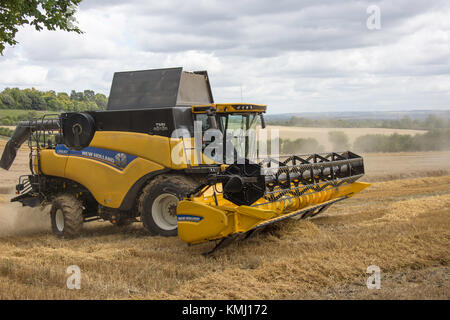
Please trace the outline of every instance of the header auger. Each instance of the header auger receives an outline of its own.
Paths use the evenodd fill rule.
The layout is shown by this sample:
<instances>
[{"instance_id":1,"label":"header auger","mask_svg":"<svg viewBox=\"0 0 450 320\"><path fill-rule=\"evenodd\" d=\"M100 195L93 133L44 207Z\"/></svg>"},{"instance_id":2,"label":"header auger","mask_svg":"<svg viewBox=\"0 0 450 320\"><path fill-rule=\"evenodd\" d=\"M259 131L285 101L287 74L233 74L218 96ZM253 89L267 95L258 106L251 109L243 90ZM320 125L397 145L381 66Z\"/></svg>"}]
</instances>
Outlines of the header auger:
<instances>
[{"instance_id":1,"label":"header auger","mask_svg":"<svg viewBox=\"0 0 450 320\"><path fill-rule=\"evenodd\" d=\"M369 185L357 181L364 173L363 158L349 151L306 155L268 156L258 150L250 152L256 136L247 133L259 126L265 128L264 117L266 106L246 103L214 104L207 71L185 72L180 68L115 73L107 110L95 112L66 113L37 120L19 123L0 160L0 168L9 169L21 145L27 140L30 150L30 175L20 177L16 197L10 200L30 206L51 204L52 231L59 237L72 237L78 235L84 222L102 219L121 226L140 220L152 235L177 236L189 244L217 241L217 246L211 252L236 239L246 238L273 223L290 218L305 218L314 216L324 211L334 203L352 196Z\"/></svg>"}]
</instances>

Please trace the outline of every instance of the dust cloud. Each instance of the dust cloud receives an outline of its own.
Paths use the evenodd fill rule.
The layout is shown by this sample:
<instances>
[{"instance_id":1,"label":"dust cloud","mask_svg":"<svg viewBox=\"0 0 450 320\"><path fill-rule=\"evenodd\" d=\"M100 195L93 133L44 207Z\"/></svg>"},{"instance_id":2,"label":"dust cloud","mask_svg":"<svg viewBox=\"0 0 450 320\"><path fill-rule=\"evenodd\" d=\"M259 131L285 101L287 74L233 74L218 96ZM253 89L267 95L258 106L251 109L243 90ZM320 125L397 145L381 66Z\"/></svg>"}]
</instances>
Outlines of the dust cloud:
<instances>
[{"instance_id":1,"label":"dust cloud","mask_svg":"<svg viewBox=\"0 0 450 320\"><path fill-rule=\"evenodd\" d=\"M45 231L49 231L50 229L49 207L43 209L37 208L22 207L20 203L8 203L10 195L0 194L0 236L22 235Z\"/></svg>"}]
</instances>

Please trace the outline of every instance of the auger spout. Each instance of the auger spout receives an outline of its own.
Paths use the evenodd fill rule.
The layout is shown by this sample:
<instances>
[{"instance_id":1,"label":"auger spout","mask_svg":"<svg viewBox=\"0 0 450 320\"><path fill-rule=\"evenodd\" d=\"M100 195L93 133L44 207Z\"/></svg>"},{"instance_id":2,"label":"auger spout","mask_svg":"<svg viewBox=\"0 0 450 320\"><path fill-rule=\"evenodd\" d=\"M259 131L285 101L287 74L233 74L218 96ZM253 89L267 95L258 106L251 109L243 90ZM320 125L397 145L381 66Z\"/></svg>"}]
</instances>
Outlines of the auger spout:
<instances>
[{"instance_id":1,"label":"auger spout","mask_svg":"<svg viewBox=\"0 0 450 320\"><path fill-rule=\"evenodd\" d=\"M8 171L16 157L18 150L24 142L28 140L31 135L34 131L43 130L55 130L59 128L59 121L52 119L50 120L40 120L20 121L16 127L11 138L7 143L4 149L0 162L0 167Z\"/></svg>"}]
</instances>

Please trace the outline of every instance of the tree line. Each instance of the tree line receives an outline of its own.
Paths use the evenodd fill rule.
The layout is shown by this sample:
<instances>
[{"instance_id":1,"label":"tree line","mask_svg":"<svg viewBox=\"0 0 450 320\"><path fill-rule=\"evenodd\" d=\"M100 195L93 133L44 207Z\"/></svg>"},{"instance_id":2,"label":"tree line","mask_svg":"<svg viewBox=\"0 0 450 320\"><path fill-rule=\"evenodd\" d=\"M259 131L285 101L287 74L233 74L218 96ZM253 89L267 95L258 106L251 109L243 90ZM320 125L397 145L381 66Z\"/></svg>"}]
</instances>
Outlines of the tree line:
<instances>
[{"instance_id":1,"label":"tree line","mask_svg":"<svg viewBox=\"0 0 450 320\"><path fill-rule=\"evenodd\" d=\"M71 112L94 110L105 110L107 105L108 99L104 94L96 93L92 90L86 90L79 92L72 90L70 94L63 92L56 92L52 90L46 91L41 91L34 88L21 89L17 88L5 88L0 94L0 109L11 109L45 111L66 111Z\"/></svg>"},{"instance_id":2,"label":"tree line","mask_svg":"<svg viewBox=\"0 0 450 320\"><path fill-rule=\"evenodd\" d=\"M424 134L408 135L397 134L387 135L373 134L361 136L356 139L354 143L354 150L357 152L397 152L420 151L431 151L450 150L450 129L445 129L439 128L430 130Z\"/></svg>"},{"instance_id":3,"label":"tree line","mask_svg":"<svg viewBox=\"0 0 450 320\"><path fill-rule=\"evenodd\" d=\"M343 131L333 131L328 133L328 139L332 146L332 150L326 150L315 138L299 138L294 140L284 139L280 139L280 153L285 154L311 153L329 151L342 151L351 150L355 152L403 152L426 151L437 151L450 150L450 128L436 128L430 130L423 134L409 135L398 134L396 133L390 135L376 134L369 134L357 137L352 146L348 137Z\"/></svg>"},{"instance_id":4,"label":"tree line","mask_svg":"<svg viewBox=\"0 0 450 320\"><path fill-rule=\"evenodd\" d=\"M409 129L424 130L438 128L450 128L450 118L444 118L430 113L426 118L421 120L412 118L408 116L404 116L403 118L391 120L387 119L360 119L356 120L334 119L330 118L324 119L314 119L292 116L289 120L281 121L267 121L267 124L272 125L294 126L301 127L344 128L382 128L405 129Z\"/></svg>"}]
</instances>

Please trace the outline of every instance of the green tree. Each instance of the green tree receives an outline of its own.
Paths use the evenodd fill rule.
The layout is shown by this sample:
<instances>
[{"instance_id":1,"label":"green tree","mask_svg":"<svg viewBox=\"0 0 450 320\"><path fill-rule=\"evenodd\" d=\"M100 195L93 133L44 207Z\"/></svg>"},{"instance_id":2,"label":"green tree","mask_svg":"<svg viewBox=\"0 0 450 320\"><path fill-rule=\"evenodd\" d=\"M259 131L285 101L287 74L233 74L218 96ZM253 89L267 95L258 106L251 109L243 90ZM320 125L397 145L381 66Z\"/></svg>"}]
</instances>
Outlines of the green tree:
<instances>
[{"instance_id":1,"label":"green tree","mask_svg":"<svg viewBox=\"0 0 450 320\"><path fill-rule=\"evenodd\" d=\"M82 0L2 0L0 3L0 54L3 54L6 45L14 45L18 43L15 39L19 26L29 25L33 26L38 32L44 29L53 30L59 29L70 32L83 33L75 24L76 22L74 15L77 7Z\"/></svg>"},{"instance_id":2,"label":"green tree","mask_svg":"<svg viewBox=\"0 0 450 320\"><path fill-rule=\"evenodd\" d=\"M99 110L105 110L107 106L108 100L106 96L102 94L98 93L96 94L95 95L95 102Z\"/></svg>"},{"instance_id":3,"label":"green tree","mask_svg":"<svg viewBox=\"0 0 450 320\"><path fill-rule=\"evenodd\" d=\"M324 148L320 145L316 139L312 138L299 138L295 140L284 139L286 140L280 139L280 149L283 154L295 154L304 153L319 152L323 152Z\"/></svg>"},{"instance_id":4,"label":"green tree","mask_svg":"<svg viewBox=\"0 0 450 320\"><path fill-rule=\"evenodd\" d=\"M3 93L0 95L0 99L1 99L4 106L8 109L12 109L16 106L16 102L15 101L12 97L12 96L7 93Z\"/></svg>"},{"instance_id":5,"label":"green tree","mask_svg":"<svg viewBox=\"0 0 450 320\"><path fill-rule=\"evenodd\" d=\"M87 101L94 101L95 96L95 92L92 90L84 90L83 95L84 93L84 99Z\"/></svg>"},{"instance_id":6,"label":"green tree","mask_svg":"<svg viewBox=\"0 0 450 320\"><path fill-rule=\"evenodd\" d=\"M31 101L31 105L30 106L26 105L23 103L21 105L22 109L42 110L46 110L47 108L46 102L42 96L42 93L38 90L34 88L30 89L25 89L21 92L22 94L22 100L24 100L24 96L25 96Z\"/></svg>"},{"instance_id":7,"label":"green tree","mask_svg":"<svg viewBox=\"0 0 450 320\"><path fill-rule=\"evenodd\" d=\"M20 97L17 106L20 109L31 109L32 107L32 100L26 92L25 92L20 95Z\"/></svg>"},{"instance_id":8,"label":"green tree","mask_svg":"<svg viewBox=\"0 0 450 320\"><path fill-rule=\"evenodd\" d=\"M333 150L337 151L341 151L348 150L349 148L349 139L347 135L344 132L340 131L330 131L328 134L328 138L330 142L332 145Z\"/></svg>"},{"instance_id":9,"label":"green tree","mask_svg":"<svg viewBox=\"0 0 450 320\"><path fill-rule=\"evenodd\" d=\"M399 128L405 129L412 128L413 128L414 125L412 120L411 117L408 116L404 116L400 121Z\"/></svg>"},{"instance_id":10,"label":"green tree","mask_svg":"<svg viewBox=\"0 0 450 320\"><path fill-rule=\"evenodd\" d=\"M60 110L61 108L61 106L56 97L47 96L45 97L44 98L47 106L47 110L56 111Z\"/></svg>"},{"instance_id":11,"label":"green tree","mask_svg":"<svg viewBox=\"0 0 450 320\"><path fill-rule=\"evenodd\" d=\"M84 101L84 96L83 92L78 92L74 90L72 90L70 95L70 99L72 100L79 101Z\"/></svg>"},{"instance_id":12,"label":"green tree","mask_svg":"<svg viewBox=\"0 0 450 320\"><path fill-rule=\"evenodd\" d=\"M45 101L47 108L47 110L56 111L62 108L59 102L58 101L55 91L51 90L46 92L42 95L42 97Z\"/></svg>"},{"instance_id":13,"label":"green tree","mask_svg":"<svg viewBox=\"0 0 450 320\"><path fill-rule=\"evenodd\" d=\"M446 124L446 121L443 119L439 117L434 114L430 114L425 120L424 122L425 128L429 129L444 128L445 128Z\"/></svg>"},{"instance_id":14,"label":"green tree","mask_svg":"<svg viewBox=\"0 0 450 320\"><path fill-rule=\"evenodd\" d=\"M58 100L69 100L69 95L67 93L63 92L58 92L57 95Z\"/></svg>"},{"instance_id":15,"label":"green tree","mask_svg":"<svg viewBox=\"0 0 450 320\"><path fill-rule=\"evenodd\" d=\"M19 103L20 98L22 94L21 90L18 88L4 88L6 89L2 92L9 95L13 98L14 102L14 107L10 107L13 108Z\"/></svg>"}]
</instances>

